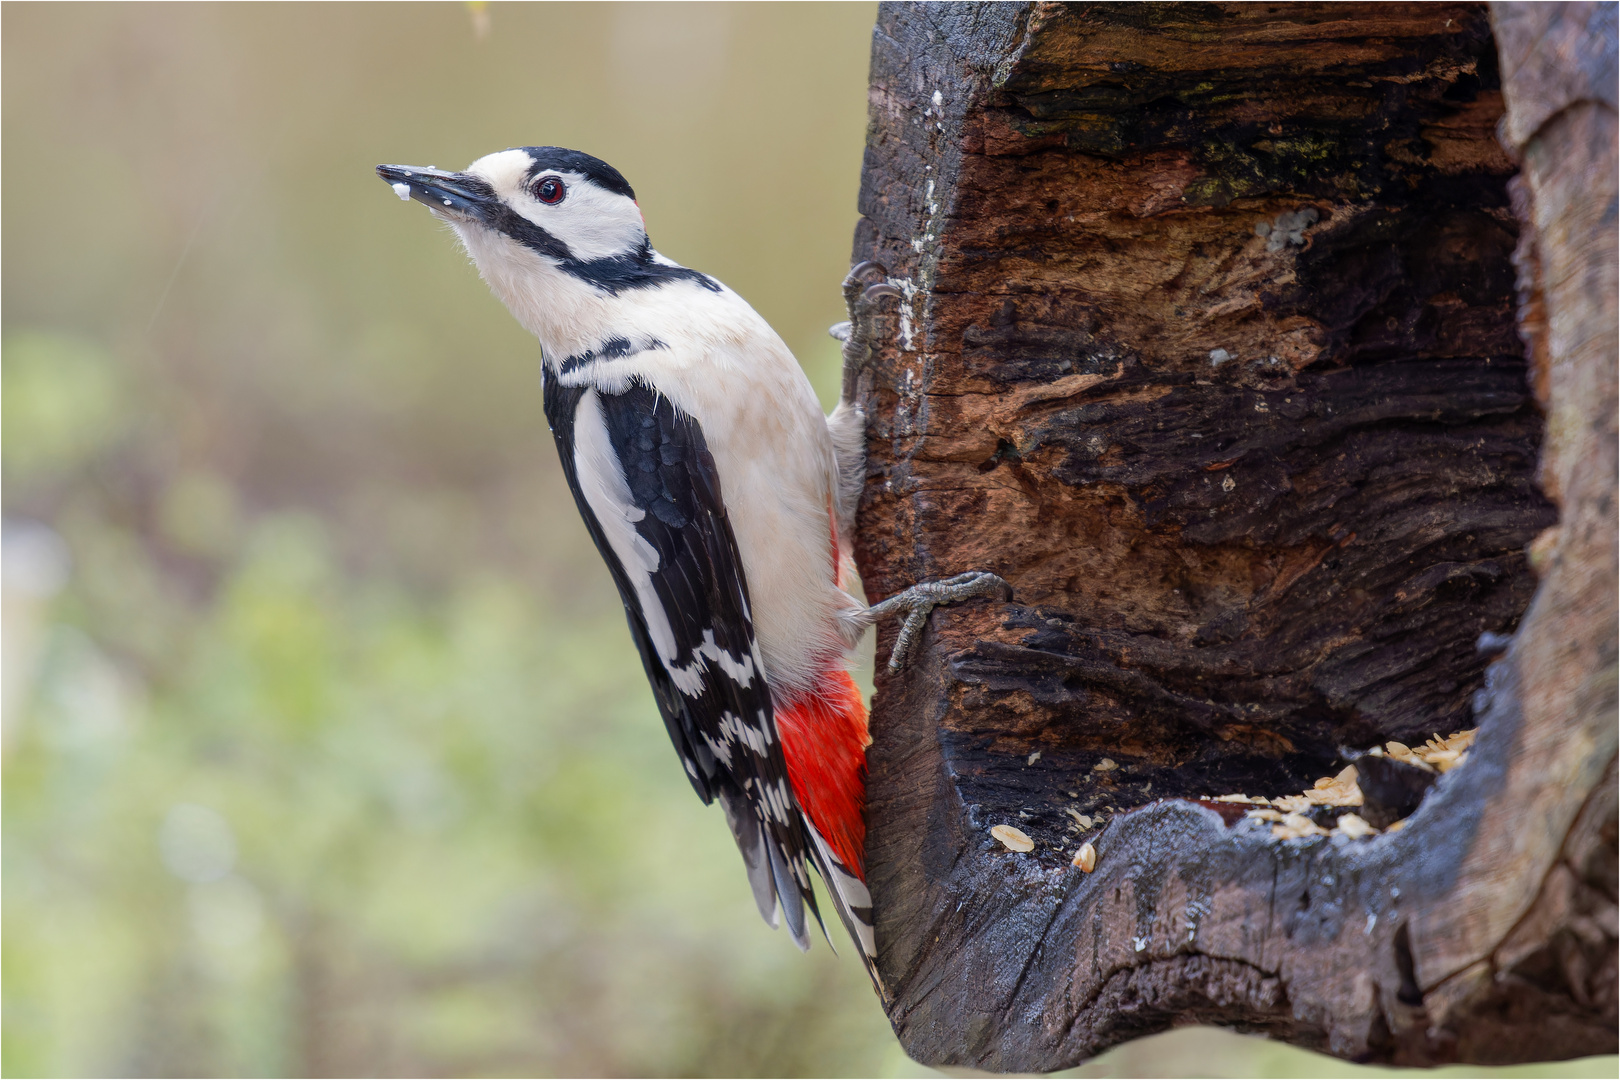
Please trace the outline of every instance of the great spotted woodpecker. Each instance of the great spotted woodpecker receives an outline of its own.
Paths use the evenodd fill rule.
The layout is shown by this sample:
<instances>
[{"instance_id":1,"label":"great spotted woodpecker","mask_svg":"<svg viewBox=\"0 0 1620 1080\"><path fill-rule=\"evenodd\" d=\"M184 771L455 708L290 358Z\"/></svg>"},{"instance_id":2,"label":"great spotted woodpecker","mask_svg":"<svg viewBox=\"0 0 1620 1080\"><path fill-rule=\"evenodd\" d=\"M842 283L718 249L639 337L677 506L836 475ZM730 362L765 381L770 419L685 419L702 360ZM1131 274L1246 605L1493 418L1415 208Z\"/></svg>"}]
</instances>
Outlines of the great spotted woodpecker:
<instances>
[{"instance_id":1,"label":"great spotted woodpecker","mask_svg":"<svg viewBox=\"0 0 1620 1080\"><path fill-rule=\"evenodd\" d=\"M844 282L852 322L832 329L844 341L845 391L833 414L823 416L807 378L781 339L741 297L709 276L677 264L652 249L633 190L616 169L587 154L556 147L526 147L490 154L460 173L382 164L376 170L401 198L421 201L451 225L492 290L541 344L545 411L578 509L615 581L666 728L699 797L719 801L741 852L760 913L773 928L780 914L801 950L809 947L804 907L820 918L806 865L815 865L880 992L870 899L864 873L866 710L845 659L876 618L901 610L908 616L890 663L898 667L933 606L1007 589L995 575L976 573L919 585L870 608L845 591L855 509L865 468L864 423L855 386L867 355L868 307L896 290L865 280L882 269L863 263Z\"/></svg>"}]
</instances>

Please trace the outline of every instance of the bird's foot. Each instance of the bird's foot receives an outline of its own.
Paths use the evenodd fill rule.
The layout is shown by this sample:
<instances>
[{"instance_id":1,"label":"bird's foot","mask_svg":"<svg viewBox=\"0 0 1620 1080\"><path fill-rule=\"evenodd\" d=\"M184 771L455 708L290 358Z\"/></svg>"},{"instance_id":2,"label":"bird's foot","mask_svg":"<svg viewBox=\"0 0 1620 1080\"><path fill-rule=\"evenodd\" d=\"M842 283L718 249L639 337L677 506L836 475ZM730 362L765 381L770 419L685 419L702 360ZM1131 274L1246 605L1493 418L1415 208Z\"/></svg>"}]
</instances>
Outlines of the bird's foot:
<instances>
[{"instance_id":1,"label":"bird's foot","mask_svg":"<svg viewBox=\"0 0 1620 1080\"><path fill-rule=\"evenodd\" d=\"M993 573L972 570L944 580L917 584L869 608L867 613L874 621L903 610L907 613L888 662L890 671L898 671L903 667L933 608L941 604L955 603L998 592L1010 601L1013 590L1004 579Z\"/></svg>"},{"instance_id":2,"label":"bird's foot","mask_svg":"<svg viewBox=\"0 0 1620 1080\"><path fill-rule=\"evenodd\" d=\"M883 279L887 274L886 268L876 262L864 261L850 270L841 284L849 319L829 328L829 335L841 342L844 371L844 400L854 400L855 385L870 356L871 322L877 301L887 297L900 297L902 292ZM874 274L879 280L871 280Z\"/></svg>"}]
</instances>

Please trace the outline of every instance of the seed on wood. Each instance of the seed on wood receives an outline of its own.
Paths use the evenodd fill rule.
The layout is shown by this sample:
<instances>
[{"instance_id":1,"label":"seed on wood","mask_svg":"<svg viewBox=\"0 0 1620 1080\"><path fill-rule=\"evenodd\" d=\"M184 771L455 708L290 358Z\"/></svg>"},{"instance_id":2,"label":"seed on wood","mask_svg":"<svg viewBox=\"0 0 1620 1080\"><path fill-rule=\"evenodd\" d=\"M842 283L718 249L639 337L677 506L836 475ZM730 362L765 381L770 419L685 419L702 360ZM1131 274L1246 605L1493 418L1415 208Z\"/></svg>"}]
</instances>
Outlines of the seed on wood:
<instances>
[{"instance_id":1,"label":"seed on wood","mask_svg":"<svg viewBox=\"0 0 1620 1080\"><path fill-rule=\"evenodd\" d=\"M1093 771L1104 772L1113 771L1119 767L1112 759L1104 758L1093 767Z\"/></svg>"},{"instance_id":2,"label":"seed on wood","mask_svg":"<svg viewBox=\"0 0 1620 1080\"><path fill-rule=\"evenodd\" d=\"M1340 816L1337 821L1350 823L1333 830L1355 837L1377 835L1378 829L1373 820L1383 821L1381 796L1370 805L1362 788L1363 779L1355 765L1349 765L1333 777L1322 777L1309 789L1298 795L1278 796L1270 799L1234 794L1202 798L1210 801L1269 806L1280 813L1276 815L1249 813L1248 818L1273 822L1273 835L1280 840L1326 833L1303 816L1316 807L1364 807L1373 821L1355 813ZM1392 740L1367 752L1362 758L1383 758L1423 770L1432 776L1464 764L1477 733L1477 728L1442 737L1436 734L1417 750ZM1368 790L1378 791L1377 778L1381 771L1369 765ZM1395 822L1384 829L1392 832L1401 827L1401 822Z\"/></svg>"},{"instance_id":3,"label":"seed on wood","mask_svg":"<svg viewBox=\"0 0 1620 1080\"><path fill-rule=\"evenodd\" d=\"M1358 815L1352 813L1343 815L1338 818L1336 824L1336 830L1352 838L1357 839L1376 834L1378 830Z\"/></svg>"},{"instance_id":4,"label":"seed on wood","mask_svg":"<svg viewBox=\"0 0 1620 1080\"><path fill-rule=\"evenodd\" d=\"M1000 842L1007 849L1015 852L1026 853L1034 849L1034 841L1026 834L1020 830L1010 825L998 825L991 828L990 832L993 838Z\"/></svg>"},{"instance_id":5,"label":"seed on wood","mask_svg":"<svg viewBox=\"0 0 1620 1080\"><path fill-rule=\"evenodd\" d=\"M1327 830L1323 829L1308 818L1296 813L1291 813L1284 816L1282 822L1271 827L1274 839L1293 839L1327 834Z\"/></svg>"},{"instance_id":6,"label":"seed on wood","mask_svg":"<svg viewBox=\"0 0 1620 1080\"><path fill-rule=\"evenodd\" d=\"M1093 843L1088 842L1081 844L1071 863L1086 873L1092 872L1096 864L1096 852Z\"/></svg>"}]
</instances>

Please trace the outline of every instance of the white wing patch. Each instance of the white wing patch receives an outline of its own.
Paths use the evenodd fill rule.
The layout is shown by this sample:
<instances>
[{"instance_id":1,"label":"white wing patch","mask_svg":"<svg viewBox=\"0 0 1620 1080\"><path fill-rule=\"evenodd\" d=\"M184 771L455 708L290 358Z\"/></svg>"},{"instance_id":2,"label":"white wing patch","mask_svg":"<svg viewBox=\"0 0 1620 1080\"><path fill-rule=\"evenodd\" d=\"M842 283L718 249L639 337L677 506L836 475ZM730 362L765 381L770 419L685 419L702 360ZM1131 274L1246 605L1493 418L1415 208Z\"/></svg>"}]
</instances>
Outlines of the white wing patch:
<instances>
[{"instance_id":1,"label":"white wing patch","mask_svg":"<svg viewBox=\"0 0 1620 1080\"><path fill-rule=\"evenodd\" d=\"M618 457L613 448L596 390L584 392L576 407L574 448L576 476L582 493L634 589L654 647L668 668L677 652L672 626L651 582L661 563L657 551L634 528L646 513L635 504ZM702 681L694 674L690 679L695 689L688 689L679 675L674 675L680 690L691 695Z\"/></svg>"},{"instance_id":2,"label":"white wing patch","mask_svg":"<svg viewBox=\"0 0 1620 1080\"><path fill-rule=\"evenodd\" d=\"M653 576L660 568L659 554L634 526L645 517L645 511L635 504L620 461L612 445L597 389L589 389L580 397L575 414L574 450L576 475L583 494L633 586L654 647L676 687L688 697L700 697L704 691L704 674L711 662L741 687L749 687L760 670L753 655L738 657L719 647L712 629L706 630L690 664L683 666L676 663L677 647L671 622L653 585Z\"/></svg>"},{"instance_id":3,"label":"white wing patch","mask_svg":"<svg viewBox=\"0 0 1620 1080\"><path fill-rule=\"evenodd\" d=\"M717 739L704 732L699 732L712 754L728 768L733 767L733 748L740 744L760 758L769 757L769 747L774 741L768 717L762 715L753 723L746 722L733 713L726 712L721 715L719 725L721 738ZM785 798L785 787L782 791Z\"/></svg>"},{"instance_id":4,"label":"white wing patch","mask_svg":"<svg viewBox=\"0 0 1620 1080\"><path fill-rule=\"evenodd\" d=\"M707 668L706 659L714 662L724 674L743 687L751 685L757 669L753 656L735 657L717 645L714 632L710 629L704 631L702 644L695 650L693 662L685 667L674 665L672 657L666 657L666 667L677 686L688 696L698 696L702 691L702 675Z\"/></svg>"},{"instance_id":5,"label":"white wing patch","mask_svg":"<svg viewBox=\"0 0 1620 1080\"><path fill-rule=\"evenodd\" d=\"M722 715L720 727L727 740L744 744L757 755L761 757L768 757L767 742L761 727L744 721L732 713L728 712Z\"/></svg>"},{"instance_id":6,"label":"white wing patch","mask_svg":"<svg viewBox=\"0 0 1620 1080\"><path fill-rule=\"evenodd\" d=\"M778 822L786 823L791 820L790 815L797 807L790 801L784 782L778 779L762 783L760 789L760 794L768 814Z\"/></svg>"}]
</instances>

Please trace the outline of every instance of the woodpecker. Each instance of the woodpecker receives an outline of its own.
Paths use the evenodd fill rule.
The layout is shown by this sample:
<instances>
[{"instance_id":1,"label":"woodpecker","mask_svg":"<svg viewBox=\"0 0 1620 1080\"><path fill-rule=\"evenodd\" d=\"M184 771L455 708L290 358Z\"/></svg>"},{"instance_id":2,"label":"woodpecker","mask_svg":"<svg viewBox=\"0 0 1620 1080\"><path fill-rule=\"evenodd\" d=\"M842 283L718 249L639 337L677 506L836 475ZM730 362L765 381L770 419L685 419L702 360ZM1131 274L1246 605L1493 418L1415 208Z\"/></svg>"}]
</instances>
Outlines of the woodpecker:
<instances>
[{"instance_id":1,"label":"woodpecker","mask_svg":"<svg viewBox=\"0 0 1620 1080\"><path fill-rule=\"evenodd\" d=\"M933 606L1008 589L994 574L974 572L916 586L870 607L847 592L854 514L865 470L864 417L858 402L872 305L897 293L874 263L857 266L843 283L851 320L831 330L844 344L844 394L831 416L823 414L808 380L781 338L739 295L706 274L682 266L653 250L632 188L615 168L582 151L533 145L492 153L460 172L379 164L376 171L402 199L420 201L451 226L490 288L541 345L545 411L576 506L615 581L656 702L691 784L705 803L718 800L742 855L761 916L808 950L805 908L821 923L808 869L815 867L880 993L870 896L865 880L865 751L869 741L865 704L848 671L848 656L875 619L901 611L907 617L889 665L899 668Z\"/></svg>"}]
</instances>

